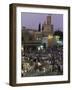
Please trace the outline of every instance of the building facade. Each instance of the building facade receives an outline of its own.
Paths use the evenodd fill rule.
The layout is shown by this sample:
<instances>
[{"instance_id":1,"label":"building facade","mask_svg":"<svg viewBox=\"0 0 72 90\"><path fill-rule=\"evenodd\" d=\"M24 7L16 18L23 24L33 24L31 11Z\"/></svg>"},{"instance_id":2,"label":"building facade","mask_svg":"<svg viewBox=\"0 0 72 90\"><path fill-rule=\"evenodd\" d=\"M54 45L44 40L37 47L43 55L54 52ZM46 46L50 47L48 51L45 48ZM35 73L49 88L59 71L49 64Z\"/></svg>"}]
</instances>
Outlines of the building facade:
<instances>
[{"instance_id":1,"label":"building facade","mask_svg":"<svg viewBox=\"0 0 72 90\"><path fill-rule=\"evenodd\" d=\"M35 47L36 47L42 44L43 45L44 44L46 46L46 48L53 45L55 40L54 40L54 37L53 37L53 25L51 24L51 16L48 16L46 17L46 21L42 24L42 27L41 27L41 24L39 24L39 26L38 26L38 30L28 29L25 27L22 28L22 38L23 38L23 41L22 42L24 42L24 43L21 44L26 45L24 46L25 48L31 47L31 46L34 47L36 49ZM25 43L25 42L27 42ZM36 45L36 46L35 46Z\"/></svg>"}]
</instances>

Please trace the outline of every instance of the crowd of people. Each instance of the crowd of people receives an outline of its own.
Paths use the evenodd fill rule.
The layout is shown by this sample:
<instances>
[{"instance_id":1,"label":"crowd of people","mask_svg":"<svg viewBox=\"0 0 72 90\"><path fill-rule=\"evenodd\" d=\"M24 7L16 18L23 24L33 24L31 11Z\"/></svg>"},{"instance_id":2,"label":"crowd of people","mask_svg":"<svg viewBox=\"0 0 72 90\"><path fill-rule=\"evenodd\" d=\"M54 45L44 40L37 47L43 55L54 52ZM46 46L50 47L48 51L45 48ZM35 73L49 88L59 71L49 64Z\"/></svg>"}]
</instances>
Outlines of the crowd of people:
<instances>
[{"instance_id":1,"label":"crowd of people","mask_svg":"<svg viewBox=\"0 0 72 90\"><path fill-rule=\"evenodd\" d=\"M55 46L49 47L39 51L35 50L30 53L26 52L22 55L22 62L21 75L22 77L33 76L41 76L56 75L62 75L63 73L63 46L61 45L57 45L59 46Z\"/></svg>"}]
</instances>

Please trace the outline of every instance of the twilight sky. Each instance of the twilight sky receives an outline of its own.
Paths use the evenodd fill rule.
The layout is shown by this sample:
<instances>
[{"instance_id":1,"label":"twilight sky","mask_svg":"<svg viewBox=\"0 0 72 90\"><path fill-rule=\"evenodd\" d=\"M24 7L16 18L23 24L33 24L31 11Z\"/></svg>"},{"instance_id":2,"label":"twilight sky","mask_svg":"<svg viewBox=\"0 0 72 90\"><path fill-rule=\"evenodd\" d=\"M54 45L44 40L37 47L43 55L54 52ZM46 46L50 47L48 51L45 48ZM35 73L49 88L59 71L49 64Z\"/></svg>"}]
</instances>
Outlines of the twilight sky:
<instances>
[{"instance_id":1,"label":"twilight sky","mask_svg":"<svg viewBox=\"0 0 72 90\"><path fill-rule=\"evenodd\" d=\"M54 31L60 29L62 32L63 30L63 15L61 14L47 14L41 13L43 14L37 13L30 13L22 12L21 15L21 26L25 26L27 28L34 29L38 29L38 27L39 23L43 24L44 22L45 20L46 22L46 17L49 15L51 15L51 22L54 26Z\"/></svg>"}]
</instances>

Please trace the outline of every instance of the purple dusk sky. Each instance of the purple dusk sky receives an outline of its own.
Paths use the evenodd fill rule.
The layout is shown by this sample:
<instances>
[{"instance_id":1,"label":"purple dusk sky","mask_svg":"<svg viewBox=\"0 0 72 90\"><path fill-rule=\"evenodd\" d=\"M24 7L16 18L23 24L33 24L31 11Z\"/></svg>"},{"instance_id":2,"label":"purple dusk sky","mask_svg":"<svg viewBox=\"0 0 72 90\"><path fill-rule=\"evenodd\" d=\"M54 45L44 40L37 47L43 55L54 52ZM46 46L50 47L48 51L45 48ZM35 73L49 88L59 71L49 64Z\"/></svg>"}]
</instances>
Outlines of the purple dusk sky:
<instances>
[{"instance_id":1,"label":"purple dusk sky","mask_svg":"<svg viewBox=\"0 0 72 90\"><path fill-rule=\"evenodd\" d=\"M63 15L61 14L45 14L41 13L43 14L35 13L28 13L22 12L21 15L21 26L25 26L27 28L34 29L38 29L39 22L40 24L41 22L41 26L44 22L45 20L46 22L46 17L49 15L51 15L51 22L54 26L54 31L59 29L59 30L63 31Z\"/></svg>"}]
</instances>

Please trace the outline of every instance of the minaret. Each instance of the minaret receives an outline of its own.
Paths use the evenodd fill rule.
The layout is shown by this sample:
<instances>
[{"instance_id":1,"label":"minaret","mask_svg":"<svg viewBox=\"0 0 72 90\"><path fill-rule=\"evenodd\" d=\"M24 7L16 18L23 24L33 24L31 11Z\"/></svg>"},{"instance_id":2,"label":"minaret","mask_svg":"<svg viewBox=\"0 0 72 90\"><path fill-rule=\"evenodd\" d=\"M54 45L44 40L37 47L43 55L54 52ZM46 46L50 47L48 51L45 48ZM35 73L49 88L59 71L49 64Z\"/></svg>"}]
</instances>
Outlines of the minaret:
<instances>
[{"instance_id":1,"label":"minaret","mask_svg":"<svg viewBox=\"0 0 72 90\"><path fill-rule=\"evenodd\" d=\"M42 24L42 32L44 29L44 24Z\"/></svg>"},{"instance_id":2,"label":"minaret","mask_svg":"<svg viewBox=\"0 0 72 90\"><path fill-rule=\"evenodd\" d=\"M38 31L41 32L41 24L39 22Z\"/></svg>"},{"instance_id":3,"label":"minaret","mask_svg":"<svg viewBox=\"0 0 72 90\"><path fill-rule=\"evenodd\" d=\"M51 25L51 15L49 16L47 16L47 25Z\"/></svg>"}]
</instances>

